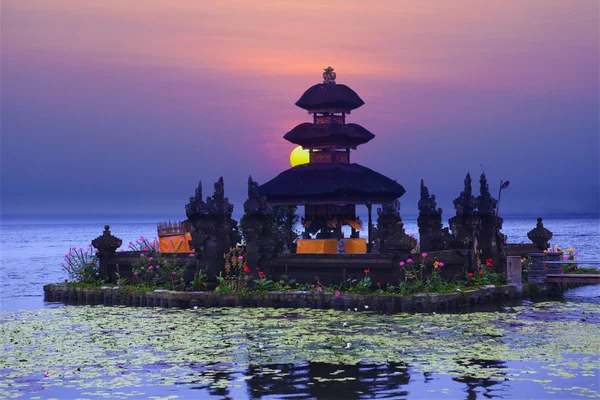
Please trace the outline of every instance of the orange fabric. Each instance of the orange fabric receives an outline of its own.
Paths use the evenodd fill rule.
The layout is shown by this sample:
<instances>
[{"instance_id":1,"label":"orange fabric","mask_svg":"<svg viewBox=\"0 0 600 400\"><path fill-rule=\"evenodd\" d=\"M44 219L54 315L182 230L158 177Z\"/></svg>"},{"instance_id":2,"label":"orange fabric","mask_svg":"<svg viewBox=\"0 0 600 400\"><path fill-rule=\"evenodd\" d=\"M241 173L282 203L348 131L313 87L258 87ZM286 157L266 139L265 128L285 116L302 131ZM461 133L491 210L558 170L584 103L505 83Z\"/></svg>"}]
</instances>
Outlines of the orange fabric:
<instances>
[{"instance_id":1,"label":"orange fabric","mask_svg":"<svg viewBox=\"0 0 600 400\"><path fill-rule=\"evenodd\" d=\"M337 240L333 239L308 239L306 240L298 240L297 245L296 254L337 254Z\"/></svg>"},{"instance_id":2,"label":"orange fabric","mask_svg":"<svg viewBox=\"0 0 600 400\"><path fill-rule=\"evenodd\" d=\"M349 254L352 253L366 253L366 238L355 238L351 239L343 239L345 243L345 253Z\"/></svg>"},{"instance_id":3,"label":"orange fabric","mask_svg":"<svg viewBox=\"0 0 600 400\"><path fill-rule=\"evenodd\" d=\"M193 252L193 249L190 249L188 241L191 240L191 234L187 233L186 232L185 236L179 236L159 237L159 248L161 253L189 253Z\"/></svg>"},{"instance_id":4,"label":"orange fabric","mask_svg":"<svg viewBox=\"0 0 600 400\"><path fill-rule=\"evenodd\" d=\"M344 220L345 223L350 226L356 230L361 230L361 224L354 220Z\"/></svg>"}]
</instances>

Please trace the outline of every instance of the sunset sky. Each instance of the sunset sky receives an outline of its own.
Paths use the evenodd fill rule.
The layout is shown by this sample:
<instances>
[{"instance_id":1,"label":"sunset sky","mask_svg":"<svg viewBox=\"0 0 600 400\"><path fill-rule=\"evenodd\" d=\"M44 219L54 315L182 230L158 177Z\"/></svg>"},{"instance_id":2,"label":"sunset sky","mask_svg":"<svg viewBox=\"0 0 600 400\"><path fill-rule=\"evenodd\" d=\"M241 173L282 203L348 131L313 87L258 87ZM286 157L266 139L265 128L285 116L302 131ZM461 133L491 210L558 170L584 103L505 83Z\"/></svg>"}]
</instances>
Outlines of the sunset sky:
<instances>
[{"instance_id":1,"label":"sunset sky","mask_svg":"<svg viewBox=\"0 0 600 400\"><path fill-rule=\"evenodd\" d=\"M353 152L353 160L397 180L408 192L401 198L403 214L415 214L421 177L443 207L445 220L453 214L452 200L459 195L467 170L478 180L482 163L496 197L501 178L512 182L502 196L503 214L598 213L600 208L599 4L597 0L482 0L297 1L155 1L3 0L1 8L1 214L132 213L185 214L184 207L200 179L208 189L223 175L226 194L239 210L246 197L248 174L262 184L289 167L289 154L295 146L281 138L296 125L310 120L307 112L293 105L307 88L322 81L322 70L329 65L336 69L337 81L353 88L366 103L347 118L373 131L377 138Z\"/></svg>"}]
</instances>

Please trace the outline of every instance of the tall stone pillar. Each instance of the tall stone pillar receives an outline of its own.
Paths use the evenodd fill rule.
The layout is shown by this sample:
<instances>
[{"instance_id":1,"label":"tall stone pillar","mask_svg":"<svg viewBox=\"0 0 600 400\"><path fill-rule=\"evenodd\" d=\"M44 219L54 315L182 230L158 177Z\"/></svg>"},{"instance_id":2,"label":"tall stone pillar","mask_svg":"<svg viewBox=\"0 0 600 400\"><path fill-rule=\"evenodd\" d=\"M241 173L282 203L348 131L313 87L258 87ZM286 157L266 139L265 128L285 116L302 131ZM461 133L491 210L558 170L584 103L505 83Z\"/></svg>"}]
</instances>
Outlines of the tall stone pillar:
<instances>
[{"instance_id":1,"label":"tall stone pillar","mask_svg":"<svg viewBox=\"0 0 600 400\"><path fill-rule=\"evenodd\" d=\"M224 255L241 240L238 229L237 222L231 218L233 211L233 206L224 195L224 184L222 176L214 186L214 194L205 201L202 198L202 183L200 182L196 191L195 196L190 198L190 202L186 206L186 214L191 225L191 233L192 239L188 245L196 250L196 255L205 266L209 279L212 279L222 271L224 264Z\"/></svg>"},{"instance_id":2,"label":"tall stone pillar","mask_svg":"<svg viewBox=\"0 0 600 400\"><path fill-rule=\"evenodd\" d=\"M456 248L471 249L477 250L477 237L479 233L481 224L478 216L475 211L477 204L477 200L472 194L472 181L469 173L467 173L464 183L464 188L459 197L453 201L456 211L456 215L448 221L453 237L452 247Z\"/></svg>"},{"instance_id":3,"label":"tall stone pillar","mask_svg":"<svg viewBox=\"0 0 600 400\"><path fill-rule=\"evenodd\" d=\"M264 271L269 268L269 261L282 252L286 241L286 237L279 237L279 233L276 227L274 213L267 201L266 197L260 195L258 191L258 184L249 177L248 182L248 199L244 204L244 215L242 219L242 229L244 238L246 242L246 254L248 266L252 269L258 268Z\"/></svg>"},{"instance_id":4,"label":"tall stone pillar","mask_svg":"<svg viewBox=\"0 0 600 400\"><path fill-rule=\"evenodd\" d=\"M442 250L446 248L446 243L442 221L442 209L437 207L435 195L429 195L428 189L424 184L423 178L421 180L421 195L418 203L419 213L417 221L419 230L420 250L425 252L429 251Z\"/></svg>"}]
</instances>

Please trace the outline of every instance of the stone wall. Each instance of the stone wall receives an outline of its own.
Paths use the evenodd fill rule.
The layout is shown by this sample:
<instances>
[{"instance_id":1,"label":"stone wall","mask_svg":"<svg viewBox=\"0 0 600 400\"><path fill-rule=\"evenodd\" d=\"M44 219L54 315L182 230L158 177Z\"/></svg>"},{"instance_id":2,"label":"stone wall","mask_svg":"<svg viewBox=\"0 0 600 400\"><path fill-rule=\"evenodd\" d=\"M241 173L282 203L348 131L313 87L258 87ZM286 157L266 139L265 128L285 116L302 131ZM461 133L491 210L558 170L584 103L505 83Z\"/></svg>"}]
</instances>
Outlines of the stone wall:
<instances>
[{"instance_id":1,"label":"stone wall","mask_svg":"<svg viewBox=\"0 0 600 400\"><path fill-rule=\"evenodd\" d=\"M332 293L322 292L271 292L260 294L227 295L207 292L176 292L163 290L141 293L127 293L116 287L90 288L77 287L66 284L53 284L44 286L45 301L54 302L61 302L74 305L86 305L164 307L184 308L203 307L257 307L333 309L343 311L370 311L389 314L403 312L452 312L466 310L474 310L492 307L496 308L505 303L522 298L533 298L538 296L560 294L561 286L556 284L524 285L520 288L516 286L487 286L479 289L450 294L423 294L412 296L358 295L345 294L338 296Z\"/></svg>"}]
</instances>

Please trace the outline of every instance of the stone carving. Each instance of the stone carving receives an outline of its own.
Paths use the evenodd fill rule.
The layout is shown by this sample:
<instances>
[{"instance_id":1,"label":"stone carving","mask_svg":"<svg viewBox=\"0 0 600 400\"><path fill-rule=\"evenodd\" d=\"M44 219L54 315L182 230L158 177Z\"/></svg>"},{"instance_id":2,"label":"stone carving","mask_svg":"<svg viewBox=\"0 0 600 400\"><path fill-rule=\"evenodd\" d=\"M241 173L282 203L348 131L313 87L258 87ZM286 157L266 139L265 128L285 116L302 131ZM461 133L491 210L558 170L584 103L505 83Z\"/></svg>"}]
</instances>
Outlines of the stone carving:
<instances>
[{"instance_id":1,"label":"stone carving","mask_svg":"<svg viewBox=\"0 0 600 400\"><path fill-rule=\"evenodd\" d=\"M378 252L385 253L408 253L415 248L417 243L415 239L407 235L405 232L403 223L400 217L400 202L396 198L393 202L382 204L382 208L377 209L378 218L377 221L377 228L373 236L378 240L377 244Z\"/></svg>"},{"instance_id":2,"label":"stone carving","mask_svg":"<svg viewBox=\"0 0 600 400\"><path fill-rule=\"evenodd\" d=\"M224 182L222 176L214 186L215 190L213 196L202 199L202 183L200 182L195 192L195 196L190 198L190 202L186 206L186 214L191 225L191 233L192 239L189 244L191 248L195 249L198 256L206 262L208 273L218 275L223 263L223 255L238 243L241 239L236 221L231 218L233 211L233 206L224 195Z\"/></svg>"},{"instance_id":3,"label":"stone carving","mask_svg":"<svg viewBox=\"0 0 600 400\"><path fill-rule=\"evenodd\" d=\"M446 243L447 239L444 234L442 220L442 209L437 207L435 195L430 195L428 189L424 184L423 178L421 180L421 197L418 203L419 212L419 216L417 221L419 229L420 243L420 247L421 251L427 251L442 250L446 248Z\"/></svg>"},{"instance_id":4,"label":"stone carving","mask_svg":"<svg viewBox=\"0 0 600 400\"><path fill-rule=\"evenodd\" d=\"M122 241L120 238L116 237L111 234L109 225L105 225L104 228L103 234L92 241L92 246L100 252L114 252L122 245Z\"/></svg>"},{"instance_id":5,"label":"stone carving","mask_svg":"<svg viewBox=\"0 0 600 400\"><path fill-rule=\"evenodd\" d=\"M450 219L449 222L453 237L453 243L450 245L455 248L473 248L474 240L478 236L480 228L480 220L475 210L477 205L477 199L472 195L471 178L470 173L467 173L464 183L464 188L459 197L455 199L453 203L456 210L456 216Z\"/></svg>"},{"instance_id":6,"label":"stone carving","mask_svg":"<svg viewBox=\"0 0 600 400\"><path fill-rule=\"evenodd\" d=\"M247 260L250 267L257 267L264 270L268 265L268 262L278 254L284 250L284 246L285 240L278 235L273 210L267 201L266 197L260 195L258 191L258 184L249 177L248 182L248 199L244 204L244 215L242 219L242 227L244 238L246 242L246 248Z\"/></svg>"},{"instance_id":7,"label":"stone carving","mask_svg":"<svg viewBox=\"0 0 600 400\"><path fill-rule=\"evenodd\" d=\"M537 222L536 227L527 233L527 237L535 244L537 245L540 250L546 250L549 246L549 241L552 237L553 233L543 226L542 218L537 218Z\"/></svg>"},{"instance_id":8,"label":"stone carving","mask_svg":"<svg viewBox=\"0 0 600 400\"><path fill-rule=\"evenodd\" d=\"M328 66L328 67L324 69L323 77L324 83L328 83L335 84L336 74L331 66Z\"/></svg>"},{"instance_id":9,"label":"stone carving","mask_svg":"<svg viewBox=\"0 0 600 400\"><path fill-rule=\"evenodd\" d=\"M98 250L99 266L99 276L103 281L111 278L109 275L108 257L115 254L116 250L122 245L122 241L120 238L116 237L111 234L109 225L105 225L103 234L92 241L92 246Z\"/></svg>"},{"instance_id":10,"label":"stone carving","mask_svg":"<svg viewBox=\"0 0 600 400\"><path fill-rule=\"evenodd\" d=\"M480 195L477 199L477 208L480 215L496 215L497 200L492 197L490 192L485 173L482 173L480 179Z\"/></svg>"}]
</instances>

